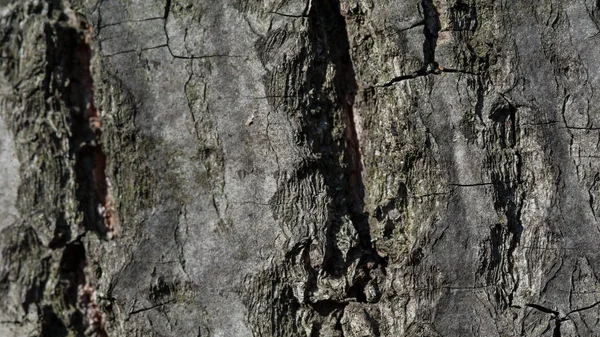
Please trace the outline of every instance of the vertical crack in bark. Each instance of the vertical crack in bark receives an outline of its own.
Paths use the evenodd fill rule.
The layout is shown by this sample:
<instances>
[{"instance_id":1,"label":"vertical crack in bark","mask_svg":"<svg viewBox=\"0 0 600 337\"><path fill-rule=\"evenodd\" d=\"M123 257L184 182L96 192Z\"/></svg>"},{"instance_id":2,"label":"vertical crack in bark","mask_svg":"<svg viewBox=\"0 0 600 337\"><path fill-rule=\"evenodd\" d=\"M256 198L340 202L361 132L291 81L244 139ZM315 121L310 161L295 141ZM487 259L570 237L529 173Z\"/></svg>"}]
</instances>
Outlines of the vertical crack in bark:
<instances>
[{"instance_id":1,"label":"vertical crack in bark","mask_svg":"<svg viewBox=\"0 0 600 337\"><path fill-rule=\"evenodd\" d=\"M385 261L378 256L371 242L370 231L367 214L364 209L364 201L365 189L363 181L363 162L360 144L362 131L360 117L354 106L358 88L350 52L350 45L346 23L339 1L328 1L314 4L311 13L315 27L319 27L325 35L321 37L327 49L329 63L334 69L332 82L335 100L334 106L340 113L339 117L343 125L342 135L344 139L339 149L335 151L339 154L343 153L344 163L338 167L339 173L331 172L328 185L337 190L337 177L341 172L345 178L343 185L346 189L335 202L338 203L335 218L341 221L343 217L348 216L358 235L359 245L349 256L343 257L338 249L336 234L339 229L339 224L333 225L328 231L328 247L330 254L325 260L325 270L331 271L335 278L349 272L346 269L352 260L358 261L357 270L349 284L346 293L346 299L361 302L375 302L379 300L379 295L367 297L365 289L375 276L372 271L381 268L384 275ZM343 310L345 304L342 300L338 300ZM345 266L341 269L337 268L338 263ZM321 304L315 303L317 307Z\"/></svg>"},{"instance_id":2,"label":"vertical crack in bark","mask_svg":"<svg viewBox=\"0 0 600 337\"><path fill-rule=\"evenodd\" d=\"M171 6L171 0L166 0L165 5L165 6L163 17L165 22L165 26L169 15Z\"/></svg>"},{"instance_id":3,"label":"vertical crack in bark","mask_svg":"<svg viewBox=\"0 0 600 337\"><path fill-rule=\"evenodd\" d=\"M75 170L76 196L80 211L83 215L82 227L87 231L94 231L104 238L110 239L118 234L118 222L113 204L113 200L110 182L106 175L107 158L102 146L102 121L100 111L94 106L94 86L91 67L93 58L92 37L94 32L84 17L67 8L64 12L70 20L65 24L60 22L57 28L57 45L52 59L58 63L57 79L65 82L57 84L63 88L62 94L65 105L70 113L71 123L70 147ZM60 274L62 293L65 301L78 310L69 318L71 326L82 335L107 336L104 317L96 301L96 291L86 274L87 261L86 252L80 236L73 241L69 240L69 236L62 236L54 243L56 248L64 245Z\"/></svg>"},{"instance_id":4,"label":"vertical crack in bark","mask_svg":"<svg viewBox=\"0 0 600 337\"><path fill-rule=\"evenodd\" d=\"M344 86L341 97L343 100L344 118L347 148L349 159L349 168L348 173L350 185L354 198L353 212L362 213L364 208L364 194L363 171L364 167L361 150L361 140L362 130L360 117L354 106L357 89L357 85L353 66L348 49L346 49L340 58L339 70L338 71L339 80Z\"/></svg>"},{"instance_id":5,"label":"vertical crack in bark","mask_svg":"<svg viewBox=\"0 0 600 337\"><path fill-rule=\"evenodd\" d=\"M425 40L423 44L424 63L423 67L426 68L433 64L433 69L437 68L437 64L435 62L435 54L439 32L441 29L441 25L439 17L439 13L432 0L422 0L421 4L422 6L424 18L424 29L423 29Z\"/></svg>"},{"instance_id":6,"label":"vertical crack in bark","mask_svg":"<svg viewBox=\"0 0 600 337\"><path fill-rule=\"evenodd\" d=\"M119 231L119 226L113 203L111 183L106 175L107 158L102 146L102 121L100 111L94 106L94 86L92 74L92 61L93 55L92 42L93 30L84 18L78 23L83 31L83 39L79 41L76 53L79 63L82 67L81 72L81 80L85 91L86 103L84 113L87 117L94 138L93 151L94 162L93 175L93 187L96 194L97 211L101 218L101 233L110 239L118 235ZM98 337L107 337L104 316L96 301L96 291L94 286L86 280L86 274L82 271L83 279L79 282L77 303L82 311L86 316L87 321L83 320L87 329L86 333L92 332ZM86 263L85 250L83 251L84 267Z\"/></svg>"},{"instance_id":7,"label":"vertical crack in bark","mask_svg":"<svg viewBox=\"0 0 600 337\"><path fill-rule=\"evenodd\" d=\"M92 74L92 67L93 51L92 44L93 30L85 18L74 13L71 16L71 24L77 34L72 66L69 87L72 95L71 100L72 108L76 114L73 126L74 142L83 141L85 146L76 156L79 184L79 189L85 189L89 186L95 196L89 196L92 200L92 207L87 208L88 212L86 228L96 231L101 235L109 239L119 235L119 224L116 214L110 181L106 175L107 158L102 146L102 120L100 112L94 105L94 86ZM89 179L87 171L92 165L91 181L86 181ZM75 144L75 152L79 144ZM85 191L81 194L86 195Z\"/></svg>"},{"instance_id":8,"label":"vertical crack in bark","mask_svg":"<svg viewBox=\"0 0 600 337\"><path fill-rule=\"evenodd\" d=\"M87 279L85 269L87 265L86 252L83 242L78 241L69 244L64 248L62 257L60 262L59 285L64 302L70 304L79 310L69 316L69 328L75 329L79 335L92 335L96 337L108 337L105 327L105 321L104 316L99 307L96 300L96 290ZM47 307L42 314L52 319L42 325L42 336L55 336L56 328L51 325L63 324L53 311L51 307Z\"/></svg>"},{"instance_id":9,"label":"vertical crack in bark","mask_svg":"<svg viewBox=\"0 0 600 337\"><path fill-rule=\"evenodd\" d=\"M333 27L327 30L327 40L330 50L330 60L335 65L334 88L338 102L343 110L344 131L346 144L347 168L346 173L350 190L351 201L349 209L355 225L364 246L370 246L369 230L364 215L364 204L363 161L360 147L361 127L360 117L354 107L358 87L350 54L350 47L345 19L341 11L339 1L330 1L314 7L321 7L323 17ZM362 219L356 219L361 215Z\"/></svg>"}]
</instances>

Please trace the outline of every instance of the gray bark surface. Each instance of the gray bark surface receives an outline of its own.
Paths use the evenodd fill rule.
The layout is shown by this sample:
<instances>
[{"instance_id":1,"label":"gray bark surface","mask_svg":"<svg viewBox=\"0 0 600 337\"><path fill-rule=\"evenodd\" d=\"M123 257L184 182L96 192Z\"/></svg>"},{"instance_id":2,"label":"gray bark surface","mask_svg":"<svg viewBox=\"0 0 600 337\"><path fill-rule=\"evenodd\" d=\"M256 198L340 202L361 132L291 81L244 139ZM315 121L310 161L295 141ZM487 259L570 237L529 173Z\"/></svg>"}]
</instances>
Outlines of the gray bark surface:
<instances>
[{"instance_id":1,"label":"gray bark surface","mask_svg":"<svg viewBox=\"0 0 600 337\"><path fill-rule=\"evenodd\" d=\"M600 73L600 2L591 0L546 1L420 0L206 0L0 0L0 336L307 336L600 336L600 229L596 215L600 210L600 109L597 104Z\"/></svg>"}]
</instances>

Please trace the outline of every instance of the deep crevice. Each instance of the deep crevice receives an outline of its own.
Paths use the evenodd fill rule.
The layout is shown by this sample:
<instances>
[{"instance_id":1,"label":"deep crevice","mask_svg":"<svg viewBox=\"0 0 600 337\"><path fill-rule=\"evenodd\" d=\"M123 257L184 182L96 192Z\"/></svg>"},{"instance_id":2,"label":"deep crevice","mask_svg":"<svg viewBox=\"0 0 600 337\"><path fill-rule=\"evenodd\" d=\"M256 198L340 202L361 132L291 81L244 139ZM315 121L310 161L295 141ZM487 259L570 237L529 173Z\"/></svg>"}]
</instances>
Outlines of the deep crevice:
<instances>
[{"instance_id":1,"label":"deep crevice","mask_svg":"<svg viewBox=\"0 0 600 337\"><path fill-rule=\"evenodd\" d=\"M67 14L53 27L47 26L48 64L53 65L46 85L61 88L60 96L68 112L67 119L70 125L69 145L70 155L74 163L75 196L78 203L78 210L83 216L79 225L82 230L72 234L67 218L59 215L54 236L49 248L56 249L63 248L58 278L57 295L63 298L58 302L74 309L67 318L62 311L58 312L54 307L45 307L40 314L52 325L59 325L55 320L62 320L61 324L78 336L83 336L90 332L99 337L107 336L104 326L104 318L95 300L95 290L88 282L85 269L87 265L86 251L80 239L89 231L97 233L101 238L109 239L118 233L118 225L112 199L110 184L106 175L107 158L102 148L102 122L100 113L94 104L94 85L91 67L93 58L92 39L93 34L91 26L81 14ZM48 327L48 336L61 332Z\"/></svg>"},{"instance_id":2,"label":"deep crevice","mask_svg":"<svg viewBox=\"0 0 600 337\"><path fill-rule=\"evenodd\" d=\"M78 310L74 310L69 318L69 329L77 332L77 336L85 336L87 331L93 331L96 337L108 337L105 327L104 316L100 310L95 298L95 289L88 283L85 271L87 264L86 252L83 242L76 241L69 244L64 248L60 263L59 278L58 286L63 297L62 302Z\"/></svg>"},{"instance_id":3,"label":"deep crevice","mask_svg":"<svg viewBox=\"0 0 600 337\"><path fill-rule=\"evenodd\" d=\"M337 247L335 235L340 230L344 217L348 216L358 235L360 246L359 268L374 269L382 267L385 263L384 259L379 256L372 245L368 217L364 210L364 185L362 177L363 165L360 144L360 137L361 133L360 118L356 113L354 106L358 87L350 54L350 46L345 18L342 14L339 2L335 1L319 2L312 5L310 14L311 26L317 34L315 41L323 43L327 51L327 62L335 66L335 72L333 80L333 88L336 99L332 108L341 109L344 128L344 143L327 151L324 159L333 163L338 160L334 158L343 152L344 161L343 165L324 169L328 172L326 176L326 183L332 191L338 190L341 183L343 187L338 196L332 196L337 205L332 211L332 222L328 225L327 236L327 249L324 268L331 276L338 277L344 274L348 261L343 261L341 253ZM357 290L357 286L364 289L364 285L354 285L353 292L361 295L365 290ZM339 182L340 173L346 177L345 182ZM321 146L318 151L323 151Z\"/></svg>"},{"instance_id":4,"label":"deep crevice","mask_svg":"<svg viewBox=\"0 0 600 337\"><path fill-rule=\"evenodd\" d=\"M346 27L346 18L342 15L339 1L316 2L310 11L311 26L317 34L314 41L323 43L327 50L327 62L335 66L333 88L336 100L331 108L341 110L341 118L344 126L343 141L325 152L325 160L329 162L326 166L334 165L335 167L323 168L326 173L326 183L331 191L337 191L332 196L334 207L331 212L331 222L328 226L326 242L327 250L323 266L324 270L333 277L342 277L347 271L347 267L355 261L358 274L350 283L345 295L345 299L364 303L369 302L364 289L373 279L370 271L376 269L384 269L386 264L386 260L378 255L371 241L370 228L364 208L365 189L362 176L364 171L361 149L361 121L355 109L355 103L358 87L350 53L350 44ZM336 235L340 230L347 216L358 234L359 245L347 253L345 259L338 247ZM339 154L343 154L343 164L335 163ZM339 181L339 176L344 176L346 181ZM378 301L378 295L370 301ZM386 275L384 270L380 275Z\"/></svg>"},{"instance_id":5,"label":"deep crevice","mask_svg":"<svg viewBox=\"0 0 600 337\"><path fill-rule=\"evenodd\" d=\"M69 333L66 326L63 321L59 318L53 310L51 306L43 306L39 311L39 316L41 320L41 328L40 337L68 337Z\"/></svg>"},{"instance_id":6,"label":"deep crevice","mask_svg":"<svg viewBox=\"0 0 600 337\"><path fill-rule=\"evenodd\" d=\"M370 237L367 219L364 213L364 184L362 179L363 165L360 144L360 121L354 109L354 105L358 87L350 54L350 46L345 19L341 12L339 1L329 1L329 2L313 4L314 8L313 16L318 16L323 21L325 38L329 52L329 61L335 65L334 89L337 97L337 102L343 110L343 120L345 127L345 139L346 143L344 149L346 160L345 174L348 180L347 184L350 194L350 200L346 206L352 221L360 237L361 245L365 248L370 247Z\"/></svg>"},{"instance_id":7,"label":"deep crevice","mask_svg":"<svg viewBox=\"0 0 600 337\"><path fill-rule=\"evenodd\" d=\"M71 154L75 160L75 173L77 185L76 191L81 211L84 216L83 226L86 230L95 232L104 238L110 238L118 233L118 223L113 205L112 195L109 182L106 175L107 159L102 146L102 122L100 114L94 103L94 86L91 69L93 54L91 43L92 33L91 27L83 16L77 15L77 27L58 25L56 38L57 46L49 50L48 57L52 63L58 64L62 83L57 83L56 87L63 87L63 99L71 113L71 133L70 142ZM60 242L66 243L72 240L71 233L61 233L55 234L55 239L59 239L56 245L61 246Z\"/></svg>"},{"instance_id":8,"label":"deep crevice","mask_svg":"<svg viewBox=\"0 0 600 337\"><path fill-rule=\"evenodd\" d=\"M430 65L437 69L437 64L435 61L435 55L439 33L441 29L440 16L438 11L432 0L422 0L421 5L423 10L424 20L424 27L423 32L425 39L423 45L423 57L424 61L423 68L427 69Z\"/></svg>"},{"instance_id":9,"label":"deep crevice","mask_svg":"<svg viewBox=\"0 0 600 337\"><path fill-rule=\"evenodd\" d=\"M171 6L172 1L170 0L166 0L165 5L164 11L163 18L165 20L165 24L170 12Z\"/></svg>"}]
</instances>

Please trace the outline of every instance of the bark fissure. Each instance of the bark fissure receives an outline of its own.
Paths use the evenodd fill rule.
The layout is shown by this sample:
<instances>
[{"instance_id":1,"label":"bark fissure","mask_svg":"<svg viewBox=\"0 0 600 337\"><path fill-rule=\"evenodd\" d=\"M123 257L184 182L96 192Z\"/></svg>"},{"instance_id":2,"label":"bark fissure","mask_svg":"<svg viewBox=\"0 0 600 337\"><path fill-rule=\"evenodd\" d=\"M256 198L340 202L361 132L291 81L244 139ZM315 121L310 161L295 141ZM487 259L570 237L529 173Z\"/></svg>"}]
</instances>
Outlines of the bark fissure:
<instances>
[{"instance_id":1,"label":"bark fissure","mask_svg":"<svg viewBox=\"0 0 600 337\"><path fill-rule=\"evenodd\" d=\"M360 146L360 117L354 109L354 105L358 88L349 49L348 35L344 16L342 15L339 2L331 1L326 4L314 4L312 15L317 17L322 23L331 25L324 29L324 38L327 44L330 61L335 67L335 73L332 85L336 95L337 105L342 109L342 121L344 125L345 146L340 150L345 152L346 160L346 168L344 169L347 180L349 203L343 207L347 208L352 222L358 233L362 248L370 251L371 247L369 228L364 211L364 185L362 177L363 169L362 156ZM345 212L341 208L338 212Z\"/></svg>"},{"instance_id":2,"label":"bark fissure","mask_svg":"<svg viewBox=\"0 0 600 337\"><path fill-rule=\"evenodd\" d=\"M74 114L72 129L73 136L72 145L75 150L76 166L76 172L79 179L80 189L83 200L88 197L91 203L84 212L86 219L85 227L92 230L109 239L119 234L119 225L115 209L110 182L106 174L107 166L107 157L103 150L102 137L102 117L100 112L94 105L94 87L92 69L93 50L92 43L93 32L91 27L83 17L77 17L78 28L64 30L64 41L72 40L75 44L71 49L74 53L71 59L71 64L65 64L65 68L69 71L70 82L68 87L71 107ZM87 197L88 190L95 194ZM92 170L92 175L88 174L89 170ZM64 61L69 62L69 56Z\"/></svg>"},{"instance_id":3,"label":"bark fissure","mask_svg":"<svg viewBox=\"0 0 600 337\"><path fill-rule=\"evenodd\" d=\"M63 69L68 80L66 88L66 102L72 114L71 143L74 158L78 197L83 217L83 226L86 230L95 232L103 238L111 239L119 234L119 224L114 205L111 184L106 174L107 166L107 157L103 150L102 137L102 117L94 102L94 87L92 69L93 52L92 41L92 28L84 17L71 13L71 27L59 28L59 38L66 44L58 47L58 51L67 54L62 55ZM65 301L71 304L81 312L82 317L72 316L72 323L81 334L92 333L99 337L106 337L104 314L101 311L96 301L96 291L89 281L86 275L87 258L85 249L79 238L74 242L70 242L66 245L61 262L61 278L65 279L68 286L63 292L66 296Z\"/></svg>"},{"instance_id":4,"label":"bark fissure","mask_svg":"<svg viewBox=\"0 0 600 337\"><path fill-rule=\"evenodd\" d=\"M364 208L365 189L363 179L364 166L361 149L361 139L362 129L361 117L355 107L355 102L358 91L358 86L350 53L350 44L346 27L346 21L338 1L331 1L325 4L314 4L314 15L319 16L320 20L329 23L331 28L325 28L325 38L328 44L330 61L335 67L335 72L333 83L338 105L341 108L345 142L343 149L345 160L344 174L347 178L347 201L337 212L347 213L352 224L356 230L360 244L359 263L360 273L347 290L346 298L352 301L367 302L365 288L372 279L371 270L382 268L386 263L384 259L380 257L374 248L371 239L367 213ZM340 229L334 226L330 230L330 235L334 235ZM337 244L334 238L329 244L330 248L334 248ZM378 297L368 300L377 301ZM339 305L346 305L342 301Z\"/></svg>"},{"instance_id":5,"label":"bark fissure","mask_svg":"<svg viewBox=\"0 0 600 337\"><path fill-rule=\"evenodd\" d=\"M423 68L426 69L430 67L437 68L437 64L435 60L435 55L437 44L438 36L441 29L440 15L432 0L422 0L421 5L423 10L424 20L424 27L423 32L425 39L423 46L423 62L424 60Z\"/></svg>"},{"instance_id":6,"label":"bark fissure","mask_svg":"<svg viewBox=\"0 0 600 337\"><path fill-rule=\"evenodd\" d=\"M421 77L426 77L430 75L439 75L445 73L455 73L469 75L479 76L481 74L465 70L455 69L437 66L434 68L428 69L424 67L411 74L398 76L385 83L380 85L376 85L375 87L389 87L397 83Z\"/></svg>"}]
</instances>

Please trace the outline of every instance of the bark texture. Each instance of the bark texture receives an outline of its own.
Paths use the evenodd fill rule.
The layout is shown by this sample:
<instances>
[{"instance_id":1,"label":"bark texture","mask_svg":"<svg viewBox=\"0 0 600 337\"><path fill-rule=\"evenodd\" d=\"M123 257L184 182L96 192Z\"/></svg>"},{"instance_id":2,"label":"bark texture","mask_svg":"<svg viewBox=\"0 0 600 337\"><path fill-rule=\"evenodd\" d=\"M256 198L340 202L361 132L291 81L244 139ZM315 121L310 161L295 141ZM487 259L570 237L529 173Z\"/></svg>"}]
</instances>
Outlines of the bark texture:
<instances>
[{"instance_id":1,"label":"bark texture","mask_svg":"<svg viewBox=\"0 0 600 337\"><path fill-rule=\"evenodd\" d=\"M596 336L600 335L600 230L596 216L600 209L600 108L597 104L600 81L600 2L593 0L543 1L477 0L25 0L0 2L0 336L87 336Z\"/></svg>"}]
</instances>

